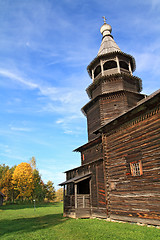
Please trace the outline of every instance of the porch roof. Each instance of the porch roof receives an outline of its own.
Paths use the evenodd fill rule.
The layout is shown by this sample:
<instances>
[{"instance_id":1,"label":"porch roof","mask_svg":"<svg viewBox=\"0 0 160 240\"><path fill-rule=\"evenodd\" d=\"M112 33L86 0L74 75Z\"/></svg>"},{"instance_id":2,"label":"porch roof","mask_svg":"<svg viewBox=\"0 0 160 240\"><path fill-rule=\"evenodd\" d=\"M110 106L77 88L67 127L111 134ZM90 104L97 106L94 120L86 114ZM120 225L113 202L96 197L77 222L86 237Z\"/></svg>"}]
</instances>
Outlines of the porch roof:
<instances>
[{"instance_id":1,"label":"porch roof","mask_svg":"<svg viewBox=\"0 0 160 240\"><path fill-rule=\"evenodd\" d=\"M89 173L79 176L77 176L73 178L59 184L61 186L71 183L77 183L86 179L90 178L91 177L91 173Z\"/></svg>"}]
</instances>

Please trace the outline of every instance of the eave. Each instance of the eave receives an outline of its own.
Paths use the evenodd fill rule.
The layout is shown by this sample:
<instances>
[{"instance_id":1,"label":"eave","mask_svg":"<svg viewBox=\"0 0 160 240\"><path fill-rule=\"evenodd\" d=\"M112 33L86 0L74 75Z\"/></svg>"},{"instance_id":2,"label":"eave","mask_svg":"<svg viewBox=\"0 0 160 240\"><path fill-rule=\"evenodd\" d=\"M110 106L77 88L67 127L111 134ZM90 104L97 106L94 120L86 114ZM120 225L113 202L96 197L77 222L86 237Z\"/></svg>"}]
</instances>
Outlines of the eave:
<instances>
[{"instance_id":1,"label":"eave","mask_svg":"<svg viewBox=\"0 0 160 240\"><path fill-rule=\"evenodd\" d=\"M97 159L96 160L82 165L78 167L76 167L72 169L70 169L64 172L65 173L72 171L77 170L81 168L85 167L92 164L95 164L96 162L103 161L103 159L101 158Z\"/></svg>"},{"instance_id":2,"label":"eave","mask_svg":"<svg viewBox=\"0 0 160 240\"><path fill-rule=\"evenodd\" d=\"M82 151L87 149L93 146L98 143L102 142L102 141L101 137L97 137L97 138L81 146L74 150L72 151L77 152L82 152Z\"/></svg>"},{"instance_id":3,"label":"eave","mask_svg":"<svg viewBox=\"0 0 160 240\"><path fill-rule=\"evenodd\" d=\"M124 90L118 90L120 91L106 93L96 96L95 98L91 100L81 109L82 113L86 116L87 109L90 107L101 98L104 97L109 97L114 95L119 94L131 93L135 95L144 95L136 92L135 92Z\"/></svg>"},{"instance_id":4,"label":"eave","mask_svg":"<svg viewBox=\"0 0 160 240\"><path fill-rule=\"evenodd\" d=\"M125 80L135 79L136 81L140 83L140 87L139 92L143 91L142 90L142 82L141 78L134 76L128 75L130 74L122 73L119 73L115 74L108 75L102 76L100 76L95 79L93 83L92 83L87 87L86 91L90 99L92 98L91 92L102 82L111 80L112 79L116 79L121 77L122 78Z\"/></svg>"},{"instance_id":5,"label":"eave","mask_svg":"<svg viewBox=\"0 0 160 240\"><path fill-rule=\"evenodd\" d=\"M91 177L91 173L88 173L84 175L77 176L73 178L59 184L61 186L72 183L76 184L77 183L87 179Z\"/></svg>"}]
</instances>

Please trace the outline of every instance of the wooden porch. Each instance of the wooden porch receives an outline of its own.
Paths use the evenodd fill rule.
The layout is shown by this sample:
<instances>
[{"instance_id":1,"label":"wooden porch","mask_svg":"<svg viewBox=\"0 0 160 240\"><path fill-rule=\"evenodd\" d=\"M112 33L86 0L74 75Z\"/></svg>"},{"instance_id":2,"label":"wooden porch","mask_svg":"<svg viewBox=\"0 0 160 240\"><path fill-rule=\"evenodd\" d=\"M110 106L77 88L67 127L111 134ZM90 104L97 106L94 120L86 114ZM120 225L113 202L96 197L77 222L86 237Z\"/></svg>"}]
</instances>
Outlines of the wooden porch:
<instances>
[{"instance_id":1,"label":"wooden porch","mask_svg":"<svg viewBox=\"0 0 160 240\"><path fill-rule=\"evenodd\" d=\"M64 198L64 212L65 216L73 217L78 218L89 218L91 215L91 207L90 194L77 194L75 198L75 195L66 195Z\"/></svg>"}]
</instances>

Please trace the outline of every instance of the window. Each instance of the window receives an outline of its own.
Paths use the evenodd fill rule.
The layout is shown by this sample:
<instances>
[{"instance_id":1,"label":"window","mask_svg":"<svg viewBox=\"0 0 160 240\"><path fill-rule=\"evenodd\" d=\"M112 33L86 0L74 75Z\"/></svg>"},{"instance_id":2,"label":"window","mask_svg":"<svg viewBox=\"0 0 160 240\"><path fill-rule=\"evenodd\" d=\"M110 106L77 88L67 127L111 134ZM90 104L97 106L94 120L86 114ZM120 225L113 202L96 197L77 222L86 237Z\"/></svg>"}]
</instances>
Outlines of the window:
<instances>
[{"instance_id":1,"label":"window","mask_svg":"<svg viewBox=\"0 0 160 240\"><path fill-rule=\"evenodd\" d=\"M141 176L143 174L142 167L142 162L140 161L136 162L131 162L130 165L131 172L132 176Z\"/></svg>"},{"instance_id":2,"label":"window","mask_svg":"<svg viewBox=\"0 0 160 240\"><path fill-rule=\"evenodd\" d=\"M103 68L104 70L108 70L113 68L117 68L117 63L115 61L111 60L112 61L108 61L104 63Z\"/></svg>"},{"instance_id":3,"label":"window","mask_svg":"<svg viewBox=\"0 0 160 240\"><path fill-rule=\"evenodd\" d=\"M94 79L97 75L98 77L98 75L101 71L101 67L102 66L98 65L95 70L94 73Z\"/></svg>"},{"instance_id":4,"label":"window","mask_svg":"<svg viewBox=\"0 0 160 240\"><path fill-rule=\"evenodd\" d=\"M125 69L129 71L129 67L127 63L123 61L118 62L120 63L120 68L121 68Z\"/></svg>"}]
</instances>

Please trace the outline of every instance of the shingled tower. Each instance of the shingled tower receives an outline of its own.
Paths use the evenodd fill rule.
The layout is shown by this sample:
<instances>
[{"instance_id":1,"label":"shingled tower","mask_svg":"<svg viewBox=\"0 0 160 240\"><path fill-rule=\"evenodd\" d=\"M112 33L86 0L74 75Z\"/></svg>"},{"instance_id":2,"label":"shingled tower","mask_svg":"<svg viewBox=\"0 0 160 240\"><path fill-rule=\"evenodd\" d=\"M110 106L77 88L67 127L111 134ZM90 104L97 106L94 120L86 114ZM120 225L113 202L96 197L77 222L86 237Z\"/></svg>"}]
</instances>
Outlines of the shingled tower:
<instances>
[{"instance_id":1,"label":"shingled tower","mask_svg":"<svg viewBox=\"0 0 160 240\"><path fill-rule=\"evenodd\" d=\"M86 115L87 119L88 131L88 141L92 140L98 136L93 133L98 129L113 119L120 114L125 112L130 108L136 105L136 103L145 96L139 93L142 89L142 84L141 79L132 75L136 67L135 63L135 59L130 55L122 52L114 40L111 34L112 29L110 25L106 23L105 17L104 19L104 23L100 29L102 36L102 42L98 54L94 60L88 65L87 69L89 74L93 81L86 90L88 95L91 100L82 108L82 112Z\"/></svg>"}]
</instances>

